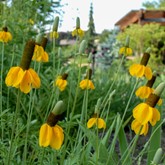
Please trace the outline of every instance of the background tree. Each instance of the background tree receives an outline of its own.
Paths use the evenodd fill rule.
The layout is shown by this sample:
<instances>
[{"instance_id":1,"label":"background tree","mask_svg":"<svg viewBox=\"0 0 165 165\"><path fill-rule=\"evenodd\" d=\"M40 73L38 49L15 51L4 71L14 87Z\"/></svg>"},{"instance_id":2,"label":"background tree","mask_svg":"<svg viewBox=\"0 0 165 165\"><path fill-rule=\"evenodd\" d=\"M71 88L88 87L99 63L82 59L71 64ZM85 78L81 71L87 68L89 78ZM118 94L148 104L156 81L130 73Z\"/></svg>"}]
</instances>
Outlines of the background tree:
<instances>
[{"instance_id":1,"label":"background tree","mask_svg":"<svg viewBox=\"0 0 165 165\"><path fill-rule=\"evenodd\" d=\"M87 41L88 52L91 52L94 47L95 50L94 45L94 41L96 36L95 27L93 16L93 5L91 2L90 6L89 17L88 29L86 33L85 37Z\"/></svg>"}]
</instances>

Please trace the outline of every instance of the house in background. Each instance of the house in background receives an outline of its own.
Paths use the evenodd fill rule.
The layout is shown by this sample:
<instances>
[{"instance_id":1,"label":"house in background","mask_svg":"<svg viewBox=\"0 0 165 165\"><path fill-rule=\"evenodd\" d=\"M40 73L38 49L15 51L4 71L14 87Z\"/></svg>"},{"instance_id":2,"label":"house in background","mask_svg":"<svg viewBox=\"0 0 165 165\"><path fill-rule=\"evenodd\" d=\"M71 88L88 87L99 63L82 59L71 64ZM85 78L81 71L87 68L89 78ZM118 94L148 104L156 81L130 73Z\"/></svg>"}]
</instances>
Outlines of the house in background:
<instances>
[{"instance_id":1,"label":"house in background","mask_svg":"<svg viewBox=\"0 0 165 165\"><path fill-rule=\"evenodd\" d=\"M132 24L138 24L142 25L150 23L158 23L163 26L165 26L165 10L147 10L141 9L139 10L132 10L124 16L118 21L115 24L115 26L119 28L122 31L126 28L130 26Z\"/></svg>"}]
</instances>

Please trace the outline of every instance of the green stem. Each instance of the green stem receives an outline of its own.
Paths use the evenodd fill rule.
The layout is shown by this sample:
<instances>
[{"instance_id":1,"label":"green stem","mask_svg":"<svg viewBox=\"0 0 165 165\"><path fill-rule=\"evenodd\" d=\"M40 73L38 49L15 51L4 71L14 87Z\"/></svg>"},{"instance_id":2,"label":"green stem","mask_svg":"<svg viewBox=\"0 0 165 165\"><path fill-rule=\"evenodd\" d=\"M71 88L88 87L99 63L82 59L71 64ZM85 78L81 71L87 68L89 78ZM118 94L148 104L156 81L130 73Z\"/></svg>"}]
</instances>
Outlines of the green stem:
<instances>
[{"instance_id":1,"label":"green stem","mask_svg":"<svg viewBox=\"0 0 165 165\"><path fill-rule=\"evenodd\" d=\"M3 92L2 94L3 90L2 92L3 86L3 77L4 63L4 43L2 43L2 47L1 62L1 73L0 82L1 80L0 87L0 111L1 115L3 111ZM1 120L1 139L3 140L4 133L3 122L2 124L3 120Z\"/></svg>"},{"instance_id":2,"label":"green stem","mask_svg":"<svg viewBox=\"0 0 165 165\"><path fill-rule=\"evenodd\" d=\"M121 120L121 123L123 123L125 116L131 101L134 94L134 93L139 81L139 78L137 78L134 86L128 101L125 109Z\"/></svg>"},{"instance_id":3,"label":"green stem","mask_svg":"<svg viewBox=\"0 0 165 165\"><path fill-rule=\"evenodd\" d=\"M24 164L26 164L27 152L27 144L29 132L30 124L33 110L34 104L34 99L32 99L36 97L32 97L35 96L36 90L34 92L34 95L33 95L31 90L30 94L29 107L29 108L27 116L27 120L26 133L25 142L24 149L23 160Z\"/></svg>"},{"instance_id":4,"label":"green stem","mask_svg":"<svg viewBox=\"0 0 165 165\"><path fill-rule=\"evenodd\" d=\"M8 154L9 152L8 156L7 165L10 165L11 164L12 150L13 144L15 139L14 136L16 126L16 122L18 117L18 113L20 108L20 100L21 96L21 92L18 88L17 100L15 113L14 118L12 124L12 128L11 137L9 150Z\"/></svg>"},{"instance_id":5,"label":"green stem","mask_svg":"<svg viewBox=\"0 0 165 165\"><path fill-rule=\"evenodd\" d=\"M13 65L15 54L15 44L13 47L13 51L11 60L10 69ZM10 88L8 88L7 95L7 110L9 108L9 104L10 100L9 101L10 97Z\"/></svg>"},{"instance_id":6,"label":"green stem","mask_svg":"<svg viewBox=\"0 0 165 165\"><path fill-rule=\"evenodd\" d=\"M53 56L53 75L55 75L55 44L56 40L57 39L53 38L53 54L52 52Z\"/></svg>"},{"instance_id":7,"label":"green stem","mask_svg":"<svg viewBox=\"0 0 165 165\"><path fill-rule=\"evenodd\" d=\"M103 101L101 107L104 105L105 107L106 105L106 103L105 103L110 94L111 91L116 81L120 70L124 59L124 55L123 55L119 65L116 73L112 83Z\"/></svg>"}]
</instances>

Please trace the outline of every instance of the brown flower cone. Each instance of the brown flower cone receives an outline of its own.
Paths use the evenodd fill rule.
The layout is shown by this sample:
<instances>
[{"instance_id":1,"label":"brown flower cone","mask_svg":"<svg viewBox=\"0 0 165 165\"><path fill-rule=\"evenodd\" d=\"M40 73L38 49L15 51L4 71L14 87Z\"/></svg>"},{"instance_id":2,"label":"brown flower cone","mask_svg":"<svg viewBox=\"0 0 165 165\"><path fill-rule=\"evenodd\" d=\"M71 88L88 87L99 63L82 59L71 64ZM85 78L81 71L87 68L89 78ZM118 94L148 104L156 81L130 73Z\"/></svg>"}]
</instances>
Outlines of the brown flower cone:
<instances>
[{"instance_id":1,"label":"brown flower cone","mask_svg":"<svg viewBox=\"0 0 165 165\"><path fill-rule=\"evenodd\" d=\"M150 54L148 53L144 53L142 58L140 64L146 66L149 60L150 56Z\"/></svg>"},{"instance_id":2,"label":"brown flower cone","mask_svg":"<svg viewBox=\"0 0 165 165\"><path fill-rule=\"evenodd\" d=\"M62 75L62 79L65 80L67 79L68 75L69 74L65 73Z\"/></svg>"},{"instance_id":3,"label":"brown flower cone","mask_svg":"<svg viewBox=\"0 0 165 165\"><path fill-rule=\"evenodd\" d=\"M48 40L46 37L43 37L41 43L41 45L43 48L45 50Z\"/></svg>"},{"instance_id":4,"label":"brown flower cone","mask_svg":"<svg viewBox=\"0 0 165 165\"><path fill-rule=\"evenodd\" d=\"M146 85L146 86L151 88L153 85L156 79L156 76L152 76L151 80L148 81Z\"/></svg>"},{"instance_id":5,"label":"brown flower cone","mask_svg":"<svg viewBox=\"0 0 165 165\"><path fill-rule=\"evenodd\" d=\"M160 97L152 93L151 93L147 99L146 102L149 106L154 107L155 107L155 106L160 98Z\"/></svg>"},{"instance_id":6,"label":"brown flower cone","mask_svg":"<svg viewBox=\"0 0 165 165\"><path fill-rule=\"evenodd\" d=\"M20 67L24 70L28 70L29 69L33 54L35 46L35 41L31 40L29 40L26 44L24 50L22 58L20 63Z\"/></svg>"},{"instance_id":7,"label":"brown flower cone","mask_svg":"<svg viewBox=\"0 0 165 165\"><path fill-rule=\"evenodd\" d=\"M59 120L61 120L62 115L56 115L51 112L48 117L47 122L47 124L51 126L52 127L56 125Z\"/></svg>"}]
</instances>

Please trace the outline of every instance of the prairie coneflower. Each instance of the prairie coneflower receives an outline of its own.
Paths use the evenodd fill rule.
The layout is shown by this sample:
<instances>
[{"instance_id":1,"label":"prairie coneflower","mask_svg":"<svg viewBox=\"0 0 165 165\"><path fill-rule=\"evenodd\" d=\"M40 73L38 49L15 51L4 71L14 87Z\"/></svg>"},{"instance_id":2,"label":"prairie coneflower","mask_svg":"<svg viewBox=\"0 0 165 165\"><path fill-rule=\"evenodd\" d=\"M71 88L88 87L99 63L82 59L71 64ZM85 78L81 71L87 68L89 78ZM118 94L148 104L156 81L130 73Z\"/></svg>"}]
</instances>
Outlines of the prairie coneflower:
<instances>
[{"instance_id":1,"label":"prairie coneflower","mask_svg":"<svg viewBox=\"0 0 165 165\"><path fill-rule=\"evenodd\" d=\"M45 52L46 45L48 41L49 40L45 37L42 37L41 43L40 41L36 41L35 47L33 55L32 60L40 62L40 61L44 62L48 62L49 58L49 57L46 51Z\"/></svg>"},{"instance_id":2,"label":"prairie coneflower","mask_svg":"<svg viewBox=\"0 0 165 165\"><path fill-rule=\"evenodd\" d=\"M12 40L12 36L10 32L8 32L8 28L6 27L5 26L2 30L1 32L0 30L0 42L2 42L6 43Z\"/></svg>"},{"instance_id":3,"label":"prairie coneflower","mask_svg":"<svg viewBox=\"0 0 165 165\"><path fill-rule=\"evenodd\" d=\"M47 121L47 123L43 124L40 129L39 134L39 145L42 147L46 147L50 145L53 149L59 150L61 147L63 143L64 139L64 135L63 130L57 123L60 119L62 114L64 111L64 105L63 101L58 101L55 107L51 113L49 115Z\"/></svg>"},{"instance_id":4,"label":"prairie coneflower","mask_svg":"<svg viewBox=\"0 0 165 165\"><path fill-rule=\"evenodd\" d=\"M78 16L76 19L76 30L75 28L72 32L72 36L76 36L83 37L84 36L84 32L80 27L80 19Z\"/></svg>"},{"instance_id":5,"label":"prairie coneflower","mask_svg":"<svg viewBox=\"0 0 165 165\"><path fill-rule=\"evenodd\" d=\"M66 80L68 76L68 74L64 73L66 74L61 75L63 76L58 76L58 77L55 81L54 85L58 87L60 90L60 91L64 91L67 85L67 80Z\"/></svg>"},{"instance_id":6,"label":"prairie coneflower","mask_svg":"<svg viewBox=\"0 0 165 165\"><path fill-rule=\"evenodd\" d=\"M156 77L155 73L153 73L152 78L149 80L148 81L145 86L142 86L137 89L135 93L137 97L140 97L141 99L145 99L149 97L150 94L154 92L154 89L152 87L155 81ZM159 99L158 103L156 104L161 105L162 103L162 99Z\"/></svg>"},{"instance_id":7,"label":"prairie coneflower","mask_svg":"<svg viewBox=\"0 0 165 165\"><path fill-rule=\"evenodd\" d=\"M132 55L133 53L132 49L129 47L129 45L130 39L127 35L126 42L125 46L124 46L119 49L119 54L122 54L126 56Z\"/></svg>"},{"instance_id":8,"label":"prairie coneflower","mask_svg":"<svg viewBox=\"0 0 165 165\"><path fill-rule=\"evenodd\" d=\"M83 89L93 89L91 90L95 89L95 87L92 81L91 82L92 71L90 68L89 71L87 74L85 79L80 82L80 88Z\"/></svg>"},{"instance_id":9,"label":"prairie coneflower","mask_svg":"<svg viewBox=\"0 0 165 165\"><path fill-rule=\"evenodd\" d=\"M129 73L133 76L140 78L144 76L149 80L152 78L152 71L150 67L146 66L150 57L150 54L148 53L144 53L142 58L140 64L135 64L131 65L129 69Z\"/></svg>"},{"instance_id":10,"label":"prairie coneflower","mask_svg":"<svg viewBox=\"0 0 165 165\"><path fill-rule=\"evenodd\" d=\"M59 17L57 16L56 15L53 26L53 30L50 34L50 38L55 38L56 40L59 36L58 31Z\"/></svg>"},{"instance_id":11,"label":"prairie coneflower","mask_svg":"<svg viewBox=\"0 0 165 165\"><path fill-rule=\"evenodd\" d=\"M40 86L40 79L37 73L31 68L28 67L30 67L31 59L33 54L35 43L35 42L31 40L32 41L28 41L25 46L22 58L20 65L21 66L11 67L6 77L5 82L7 86L11 86L17 88L19 88L22 92L27 93L29 93L32 87L33 88L39 88Z\"/></svg>"},{"instance_id":12,"label":"prairie coneflower","mask_svg":"<svg viewBox=\"0 0 165 165\"><path fill-rule=\"evenodd\" d=\"M145 102L138 105L133 109L133 116L135 119L132 123L132 127L131 127L135 132L136 133L141 130L143 135L143 133L145 134L147 133L147 129L148 129L147 123L150 123L153 127L156 123L156 122L160 120L160 112L155 108L154 108L158 101L163 90L165 86L165 83L161 83L155 90L153 93L151 93Z\"/></svg>"},{"instance_id":13,"label":"prairie coneflower","mask_svg":"<svg viewBox=\"0 0 165 165\"><path fill-rule=\"evenodd\" d=\"M104 120L101 118L100 119L96 113L92 116L93 117L89 119L87 123L87 128L90 128L94 126L95 125L96 125L98 129L104 128L105 129L106 128L106 124Z\"/></svg>"}]
</instances>

